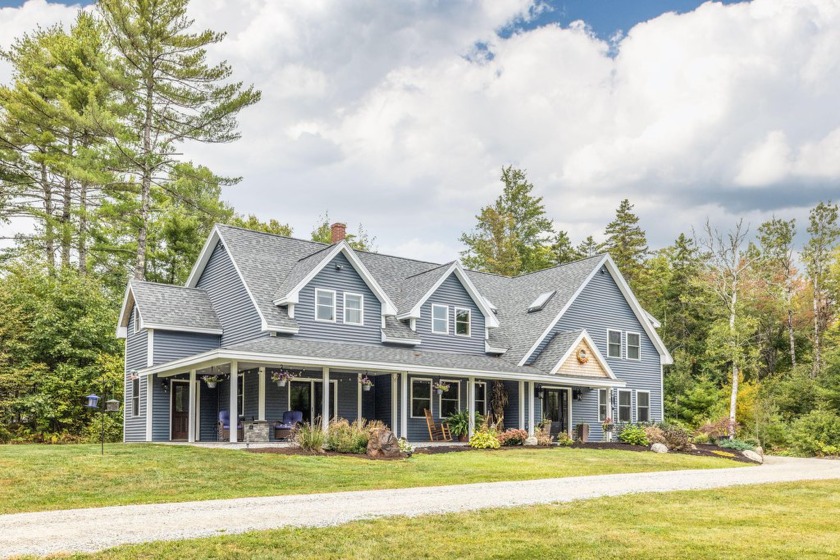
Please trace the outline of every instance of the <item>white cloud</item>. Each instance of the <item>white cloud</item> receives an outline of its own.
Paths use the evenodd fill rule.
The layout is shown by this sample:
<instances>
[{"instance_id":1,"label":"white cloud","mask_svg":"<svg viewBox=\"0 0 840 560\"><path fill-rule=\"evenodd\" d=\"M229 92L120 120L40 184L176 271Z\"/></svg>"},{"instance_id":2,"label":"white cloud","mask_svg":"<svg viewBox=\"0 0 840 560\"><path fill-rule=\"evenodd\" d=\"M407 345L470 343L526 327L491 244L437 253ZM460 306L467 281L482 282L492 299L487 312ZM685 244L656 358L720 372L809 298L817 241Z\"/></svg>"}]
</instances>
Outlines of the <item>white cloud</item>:
<instances>
[{"instance_id":1,"label":"white cloud","mask_svg":"<svg viewBox=\"0 0 840 560\"><path fill-rule=\"evenodd\" d=\"M308 233L318 214L329 208L331 217L365 225L386 250L441 261L454 258L460 232L472 227L477 209L497 196L499 168L507 163L526 168L555 220L576 239L601 232L622 197L635 203L654 246L663 245L709 216L723 225L742 213L758 221L774 213L801 217L815 201L831 192L840 177L840 114L835 110L840 88L840 4L833 0L764 0L728 5L708 3L686 14L667 14L638 25L608 43L595 38L581 23L565 28L553 25L500 37L497 30L528 15L532 7L526 0L400 3L319 1L306 2L201 0L191 6L198 25L230 32L227 39L210 53L231 62L237 78L261 88L264 100L241 115L242 141L228 146L187 146L188 155L221 173L244 176L243 183L225 193L239 210L291 222L300 235ZM20 10L0 10L0 37L7 37L13 19L22 29L57 13L55 6L32 0Z\"/></svg>"}]
</instances>

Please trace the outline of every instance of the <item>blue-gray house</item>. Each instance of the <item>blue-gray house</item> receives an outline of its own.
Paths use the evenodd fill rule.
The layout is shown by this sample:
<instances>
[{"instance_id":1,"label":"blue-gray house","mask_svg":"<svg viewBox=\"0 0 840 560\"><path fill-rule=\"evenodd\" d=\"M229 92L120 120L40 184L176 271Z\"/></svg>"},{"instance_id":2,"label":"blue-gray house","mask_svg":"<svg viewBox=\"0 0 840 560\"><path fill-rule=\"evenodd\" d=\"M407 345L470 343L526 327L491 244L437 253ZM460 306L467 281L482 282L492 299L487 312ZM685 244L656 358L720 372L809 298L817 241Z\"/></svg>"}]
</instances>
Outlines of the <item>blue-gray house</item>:
<instances>
[{"instance_id":1,"label":"blue-gray house","mask_svg":"<svg viewBox=\"0 0 840 560\"><path fill-rule=\"evenodd\" d=\"M570 432L577 423L589 423L591 439L602 439L601 421L610 416L616 423L658 421L663 417L662 366L673 362L656 331L659 323L642 309L609 255L602 255L513 278L465 270L458 262L439 264L353 250L344 239L344 225L335 223L331 245L219 225L214 228L185 286L172 286L132 280L127 287L117 334L126 339L124 441L218 441L220 415L242 421L278 421L287 410L299 410L308 423L330 418L379 419L410 441L428 440L425 409L437 420L456 410L488 411L495 381L502 381L508 396L504 425L532 431L541 420L551 420L553 432ZM295 373L283 386L271 377L280 371ZM243 436L231 428L223 435L233 443ZM448 381L449 389L439 394L433 386ZM361 382L366 377L374 382L367 391Z\"/></svg>"}]
</instances>

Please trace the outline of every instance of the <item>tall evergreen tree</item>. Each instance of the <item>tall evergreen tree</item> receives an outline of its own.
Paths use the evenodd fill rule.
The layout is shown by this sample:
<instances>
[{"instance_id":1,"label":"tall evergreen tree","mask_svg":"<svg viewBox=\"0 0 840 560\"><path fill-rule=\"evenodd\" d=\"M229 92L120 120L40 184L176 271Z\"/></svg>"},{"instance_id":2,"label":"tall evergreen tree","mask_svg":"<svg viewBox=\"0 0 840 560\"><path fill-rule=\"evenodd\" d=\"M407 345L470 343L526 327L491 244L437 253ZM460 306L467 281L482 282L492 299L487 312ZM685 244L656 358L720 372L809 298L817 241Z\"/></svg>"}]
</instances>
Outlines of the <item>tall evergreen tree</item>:
<instances>
[{"instance_id":1,"label":"tall evergreen tree","mask_svg":"<svg viewBox=\"0 0 840 560\"><path fill-rule=\"evenodd\" d=\"M596 242L591 234L579 244L575 250L580 258L586 258L594 256L604 251L604 244Z\"/></svg>"},{"instance_id":2,"label":"tall evergreen tree","mask_svg":"<svg viewBox=\"0 0 840 560\"><path fill-rule=\"evenodd\" d=\"M794 250L793 241L796 233L795 220L786 221L775 217L760 226L758 230L761 255L762 270L767 288L784 304L785 322L788 338L789 354L792 366L796 367L796 345L795 340L793 299L797 289L797 273L794 263Z\"/></svg>"},{"instance_id":3,"label":"tall evergreen tree","mask_svg":"<svg viewBox=\"0 0 840 560\"><path fill-rule=\"evenodd\" d=\"M639 289L644 271L644 262L648 255L648 246L645 233L639 225L639 217L632 212L633 206L628 199L623 199L616 211L615 219L606 226L605 233L605 247L628 282L635 289Z\"/></svg>"},{"instance_id":4,"label":"tall evergreen tree","mask_svg":"<svg viewBox=\"0 0 840 560\"><path fill-rule=\"evenodd\" d=\"M232 142L238 138L236 117L240 110L260 100L260 92L236 82L228 82L233 70L226 62L210 66L206 60L206 48L223 40L225 34L208 30L192 32L193 21L186 16L188 0L100 0L98 6L114 58L106 76L117 94L118 121L109 122L107 128L112 136L121 170L136 180L128 182L126 187L136 194L136 256L133 268L135 277L142 279L146 272L153 185L165 184L176 162L178 146L187 141L214 143Z\"/></svg>"},{"instance_id":5,"label":"tall evergreen tree","mask_svg":"<svg viewBox=\"0 0 840 560\"><path fill-rule=\"evenodd\" d=\"M558 265L570 262L572 262L581 258L580 254L572 244L567 232L561 230L557 232L551 247L551 251L554 264Z\"/></svg>"}]
</instances>

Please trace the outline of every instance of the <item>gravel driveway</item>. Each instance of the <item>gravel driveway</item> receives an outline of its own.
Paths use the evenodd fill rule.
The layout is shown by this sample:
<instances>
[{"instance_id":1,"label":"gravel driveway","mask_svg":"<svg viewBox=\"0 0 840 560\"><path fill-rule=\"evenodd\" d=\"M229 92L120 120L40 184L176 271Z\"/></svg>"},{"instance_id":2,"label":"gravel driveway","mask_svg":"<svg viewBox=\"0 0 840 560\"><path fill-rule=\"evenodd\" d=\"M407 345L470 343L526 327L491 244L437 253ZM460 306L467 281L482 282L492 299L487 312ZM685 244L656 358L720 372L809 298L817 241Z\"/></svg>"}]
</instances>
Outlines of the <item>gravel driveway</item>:
<instances>
[{"instance_id":1,"label":"gravel driveway","mask_svg":"<svg viewBox=\"0 0 840 560\"><path fill-rule=\"evenodd\" d=\"M400 515L406 516L579 500L632 493L716 488L737 485L829 479L840 479L840 461L768 457L765 465L759 467L624 474L389 490L380 490L128 506L0 515L0 558L17 555L99 550L122 544L164 540L173 540L293 526L329 526L360 519Z\"/></svg>"}]
</instances>

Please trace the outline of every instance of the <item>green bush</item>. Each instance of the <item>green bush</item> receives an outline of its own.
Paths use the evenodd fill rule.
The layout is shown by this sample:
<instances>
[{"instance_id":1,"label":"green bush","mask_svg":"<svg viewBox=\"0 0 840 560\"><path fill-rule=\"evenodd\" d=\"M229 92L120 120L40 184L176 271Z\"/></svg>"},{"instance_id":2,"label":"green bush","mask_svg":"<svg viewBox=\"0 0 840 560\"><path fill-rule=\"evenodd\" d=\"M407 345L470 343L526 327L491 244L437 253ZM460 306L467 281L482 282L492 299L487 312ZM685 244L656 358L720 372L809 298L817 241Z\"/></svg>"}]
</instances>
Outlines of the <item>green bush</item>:
<instances>
[{"instance_id":1,"label":"green bush","mask_svg":"<svg viewBox=\"0 0 840 560\"><path fill-rule=\"evenodd\" d=\"M642 446L646 446L650 445L650 442L645 431L644 427L638 425L634 425L627 425L622 429L618 435L619 441L626 444Z\"/></svg>"},{"instance_id":2,"label":"green bush","mask_svg":"<svg viewBox=\"0 0 840 560\"><path fill-rule=\"evenodd\" d=\"M326 450L342 453L347 453L362 454L366 453L369 437L369 431L364 420L359 421L355 421L351 424L346 419L341 419L330 423L323 445Z\"/></svg>"},{"instance_id":3,"label":"green bush","mask_svg":"<svg viewBox=\"0 0 840 560\"><path fill-rule=\"evenodd\" d=\"M570 446L574 444L574 440L565 432L562 432L557 435L556 441L559 446L566 447Z\"/></svg>"},{"instance_id":4,"label":"green bush","mask_svg":"<svg viewBox=\"0 0 840 560\"><path fill-rule=\"evenodd\" d=\"M508 429L497 436L502 446L510 446L523 445L528 436L527 431L519 429Z\"/></svg>"},{"instance_id":5,"label":"green bush","mask_svg":"<svg viewBox=\"0 0 840 560\"><path fill-rule=\"evenodd\" d=\"M501 446L499 439L494 431L490 430L482 430L475 433L469 442L470 447L478 449L497 449Z\"/></svg>"},{"instance_id":6,"label":"green bush","mask_svg":"<svg viewBox=\"0 0 840 560\"><path fill-rule=\"evenodd\" d=\"M456 436L466 436L469 431L469 415L467 410L461 410L453 413L445 420L449 427L452 434ZM479 413L475 411L475 426L479 426L483 424L485 418Z\"/></svg>"},{"instance_id":7,"label":"green bush","mask_svg":"<svg viewBox=\"0 0 840 560\"><path fill-rule=\"evenodd\" d=\"M305 451L312 452L322 452L325 440L325 435L322 430L320 424L316 422L315 424L304 423L298 426L295 432L294 439L295 444Z\"/></svg>"},{"instance_id":8,"label":"green bush","mask_svg":"<svg viewBox=\"0 0 840 560\"><path fill-rule=\"evenodd\" d=\"M685 429L675 426L664 426L662 429L662 438L664 439L664 443L671 451L687 451L691 450L691 434Z\"/></svg>"},{"instance_id":9,"label":"green bush","mask_svg":"<svg viewBox=\"0 0 840 560\"><path fill-rule=\"evenodd\" d=\"M791 443L793 448L797 453L806 455L827 456L840 455L840 417L835 412L826 410L815 410L795 420L791 428Z\"/></svg>"},{"instance_id":10,"label":"green bush","mask_svg":"<svg viewBox=\"0 0 840 560\"><path fill-rule=\"evenodd\" d=\"M721 439L716 443L719 447L741 451L750 450L755 450L755 446L751 443L741 440L736 439L732 440L726 439Z\"/></svg>"}]
</instances>

